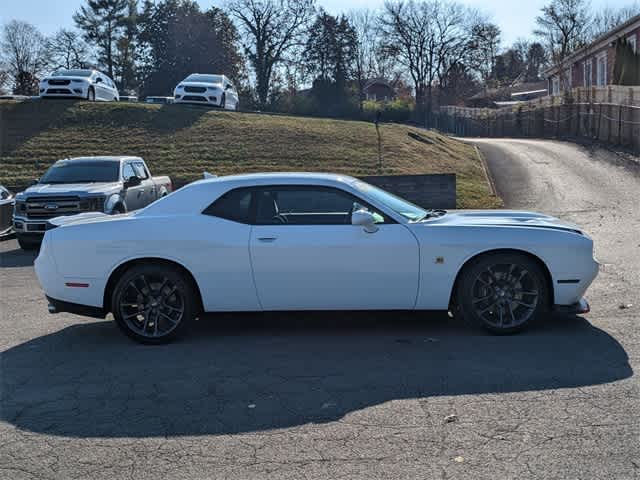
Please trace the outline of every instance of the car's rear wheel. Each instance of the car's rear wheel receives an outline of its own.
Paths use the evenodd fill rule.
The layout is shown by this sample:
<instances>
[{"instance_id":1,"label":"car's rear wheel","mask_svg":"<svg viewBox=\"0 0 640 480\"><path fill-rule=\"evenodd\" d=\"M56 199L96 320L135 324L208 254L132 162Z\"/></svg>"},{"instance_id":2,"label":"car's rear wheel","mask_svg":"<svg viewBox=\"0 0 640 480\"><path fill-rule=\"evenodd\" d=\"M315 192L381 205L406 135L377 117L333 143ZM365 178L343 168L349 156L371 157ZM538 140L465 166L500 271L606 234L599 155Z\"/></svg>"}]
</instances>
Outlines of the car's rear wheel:
<instances>
[{"instance_id":1,"label":"car's rear wheel","mask_svg":"<svg viewBox=\"0 0 640 480\"><path fill-rule=\"evenodd\" d=\"M196 297L192 283L181 271L168 265L140 265L127 270L118 281L113 291L112 300L112 312L117 323L123 332L136 341L146 344L158 344L167 343L185 333L196 314Z\"/></svg>"},{"instance_id":2,"label":"car's rear wheel","mask_svg":"<svg viewBox=\"0 0 640 480\"><path fill-rule=\"evenodd\" d=\"M549 289L545 275L540 265L528 256L515 253L497 253L483 256L466 267L458 284L457 301L464 320L497 334L507 334L519 332L549 311Z\"/></svg>"}]
</instances>

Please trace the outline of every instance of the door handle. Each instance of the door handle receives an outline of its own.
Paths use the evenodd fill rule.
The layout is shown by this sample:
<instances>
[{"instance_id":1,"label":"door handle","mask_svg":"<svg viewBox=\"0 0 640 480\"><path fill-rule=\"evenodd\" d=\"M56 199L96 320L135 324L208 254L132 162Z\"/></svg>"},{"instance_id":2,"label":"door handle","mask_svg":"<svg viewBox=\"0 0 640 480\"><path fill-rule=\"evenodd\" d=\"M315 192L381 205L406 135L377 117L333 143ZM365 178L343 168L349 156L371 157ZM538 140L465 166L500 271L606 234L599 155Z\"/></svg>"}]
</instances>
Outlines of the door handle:
<instances>
[{"instance_id":1,"label":"door handle","mask_svg":"<svg viewBox=\"0 0 640 480\"><path fill-rule=\"evenodd\" d=\"M273 242L278 239L276 238L278 237L258 237L258 240L262 242L269 243Z\"/></svg>"}]
</instances>

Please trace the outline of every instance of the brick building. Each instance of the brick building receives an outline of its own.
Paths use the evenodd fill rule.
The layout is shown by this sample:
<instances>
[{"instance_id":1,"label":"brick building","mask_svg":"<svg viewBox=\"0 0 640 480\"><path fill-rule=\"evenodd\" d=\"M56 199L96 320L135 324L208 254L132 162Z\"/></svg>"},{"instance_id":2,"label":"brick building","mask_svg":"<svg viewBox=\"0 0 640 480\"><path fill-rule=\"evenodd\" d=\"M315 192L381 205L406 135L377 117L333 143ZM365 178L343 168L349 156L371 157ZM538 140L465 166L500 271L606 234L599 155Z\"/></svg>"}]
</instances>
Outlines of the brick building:
<instances>
[{"instance_id":1,"label":"brick building","mask_svg":"<svg viewBox=\"0 0 640 480\"><path fill-rule=\"evenodd\" d=\"M635 52L640 51L640 14L597 38L595 41L571 54L560 66L553 67L546 71L545 75L548 81L548 90L550 95L558 95L565 90L580 87L598 86L603 87L614 83L614 70L616 58L616 41L624 38L629 42Z\"/></svg>"}]
</instances>

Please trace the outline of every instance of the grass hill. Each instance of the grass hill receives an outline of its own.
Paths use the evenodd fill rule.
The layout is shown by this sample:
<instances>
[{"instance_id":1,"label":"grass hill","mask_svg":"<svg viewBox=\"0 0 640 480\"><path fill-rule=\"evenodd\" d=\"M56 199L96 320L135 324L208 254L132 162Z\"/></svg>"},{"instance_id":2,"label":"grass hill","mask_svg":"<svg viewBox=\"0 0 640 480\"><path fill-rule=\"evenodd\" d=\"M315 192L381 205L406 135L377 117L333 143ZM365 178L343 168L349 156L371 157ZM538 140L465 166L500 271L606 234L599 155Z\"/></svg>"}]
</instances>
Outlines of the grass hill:
<instances>
[{"instance_id":1,"label":"grass hill","mask_svg":"<svg viewBox=\"0 0 640 480\"><path fill-rule=\"evenodd\" d=\"M63 100L24 102L0 101L0 183L10 186L22 186L41 175L52 162L62 158L87 155L141 155L148 163L154 174L171 176L178 185L201 177L204 170L220 175L234 173L264 171L319 171L344 173L353 175L443 173L457 173L458 207L471 208L496 207L500 202L491 195L481 165L472 147L440 134L394 124L382 124L382 172L378 168L377 137L374 125L366 122L248 113L240 113L209 110L198 106L76 102Z\"/></svg>"}]
</instances>

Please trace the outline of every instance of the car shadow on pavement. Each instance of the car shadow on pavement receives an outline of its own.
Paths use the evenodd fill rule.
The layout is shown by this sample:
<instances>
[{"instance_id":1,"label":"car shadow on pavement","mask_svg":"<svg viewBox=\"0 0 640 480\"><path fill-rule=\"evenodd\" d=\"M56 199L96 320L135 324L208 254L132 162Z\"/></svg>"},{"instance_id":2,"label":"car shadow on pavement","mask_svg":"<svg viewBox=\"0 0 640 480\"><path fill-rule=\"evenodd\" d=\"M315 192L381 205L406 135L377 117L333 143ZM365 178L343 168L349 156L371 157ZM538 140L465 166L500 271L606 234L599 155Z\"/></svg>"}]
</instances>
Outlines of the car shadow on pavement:
<instances>
[{"instance_id":1,"label":"car shadow on pavement","mask_svg":"<svg viewBox=\"0 0 640 480\"><path fill-rule=\"evenodd\" d=\"M569 388L607 383L630 377L633 373L623 347L612 337L580 317L549 319L521 336L490 336L438 314L394 313L328 313L242 314L212 316L198 321L187 338L169 345L152 347L135 344L122 335L110 320L79 324L7 349L1 356L1 419L23 430L70 437L140 437L224 434L263 431L339 420L349 413L397 399L428 399L448 395L484 394Z\"/></svg>"},{"instance_id":2,"label":"car shadow on pavement","mask_svg":"<svg viewBox=\"0 0 640 480\"><path fill-rule=\"evenodd\" d=\"M38 251L26 251L19 248L0 252L0 268L16 268L20 267L33 266L35 260L38 254Z\"/></svg>"}]
</instances>

